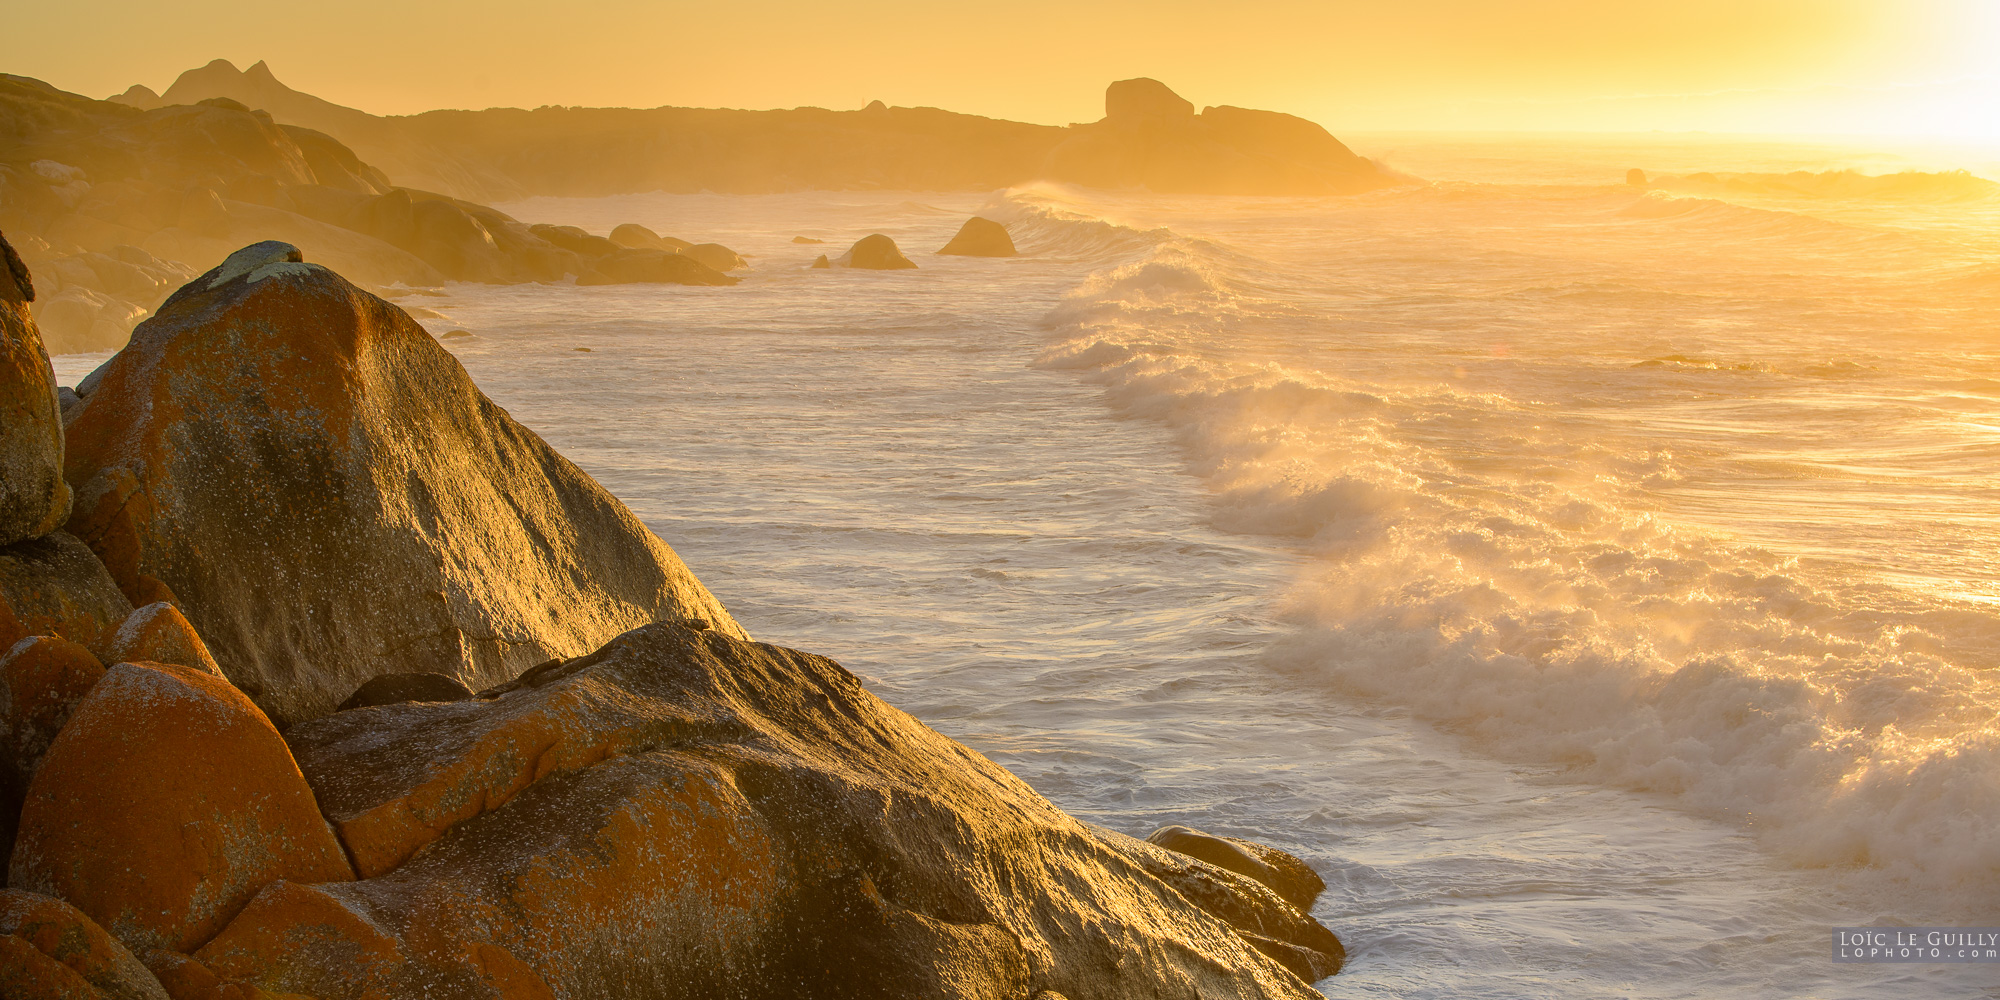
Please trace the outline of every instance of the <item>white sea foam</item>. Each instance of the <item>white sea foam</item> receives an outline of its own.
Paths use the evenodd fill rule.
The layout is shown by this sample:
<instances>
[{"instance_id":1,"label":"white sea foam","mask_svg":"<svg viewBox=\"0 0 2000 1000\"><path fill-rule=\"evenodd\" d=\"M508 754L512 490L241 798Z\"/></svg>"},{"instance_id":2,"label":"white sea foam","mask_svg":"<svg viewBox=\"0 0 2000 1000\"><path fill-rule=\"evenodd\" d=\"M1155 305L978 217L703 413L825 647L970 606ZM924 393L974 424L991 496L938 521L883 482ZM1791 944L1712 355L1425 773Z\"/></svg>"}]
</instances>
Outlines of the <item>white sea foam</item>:
<instances>
[{"instance_id":1,"label":"white sea foam","mask_svg":"<svg viewBox=\"0 0 2000 1000\"><path fill-rule=\"evenodd\" d=\"M1952 916L1989 915L2000 881L2000 641L1994 605L1952 594L1951 578L1898 582L1865 555L1816 560L1813 537L1787 538L1753 485L1727 489L1740 511L1687 501L1731 466L1820 449L1856 407L1908 407L1907 420L1939 420L1927 396L1947 358L1824 359L1852 349L1840 336L1774 329L1766 357L1743 357L1743 339L1703 338L1736 357L1622 360L1633 344L1580 345L1578 332L1513 325L1513 299L1592 270L1607 304L1680 295L1680 322L1761 306L1749 297L1802 295L1797 281L1750 289L1720 273L1712 284L1631 272L1632 246L1586 263L1539 247L1550 259L1496 288L1478 275L1444 276L1466 320L1460 330L1405 327L1403 344L1384 338L1349 300L1261 294L1247 289L1335 284L1310 268L1362 267L1395 281L1368 246L1353 255L1278 250L1269 261L1221 260L1203 241L1156 234L1144 251L1095 273L1047 316L1054 338L1040 366L1088 372L1119 412L1172 427L1188 464L1215 492L1217 527L1298 539L1317 559L1287 598L1297 632L1265 657L1292 679L1416 712L1508 757L1560 764L1577 778L1674 796L1685 808L1745 825L1781 856L1802 866L1860 866L1936 893ZM1913 241L1909 235L1705 200L1629 196L1581 238L1616 245L1623 220L1671 221L1676 244L1783 234L1782 254L1841 247L1836 269ZM1797 461L1784 496L1834 523L1921 518L1922 501L1857 492L1834 461ZM1926 479L1976 510L1989 484L1983 475L1953 482L1951 464L1984 444L1985 403L1954 425ZM1852 397L1840 388L1800 388L1803 380L1881 375L1903 383ZM1363 214L1353 209L1293 220L1292 228L1324 231ZM1858 439L1897 432L1856 418ZM1911 523L1903 534L1914 545L1934 526ZM1704 425L1718 406L1730 410L1722 429ZM1739 536L1729 521L1764 522ZM1823 473L1826 489L1797 491Z\"/></svg>"}]
</instances>

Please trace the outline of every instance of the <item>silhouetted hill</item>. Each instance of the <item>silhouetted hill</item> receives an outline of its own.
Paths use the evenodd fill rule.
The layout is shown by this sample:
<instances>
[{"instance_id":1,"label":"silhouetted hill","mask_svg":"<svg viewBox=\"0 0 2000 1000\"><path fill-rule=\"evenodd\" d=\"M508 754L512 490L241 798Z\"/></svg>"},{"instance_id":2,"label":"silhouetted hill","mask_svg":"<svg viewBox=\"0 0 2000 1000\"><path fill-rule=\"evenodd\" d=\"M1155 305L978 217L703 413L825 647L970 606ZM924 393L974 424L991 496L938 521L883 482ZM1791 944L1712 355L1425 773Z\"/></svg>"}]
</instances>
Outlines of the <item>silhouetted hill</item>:
<instances>
[{"instance_id":1,"label":"silhouetted hill","mask_svg":"<svg viewBox=\"0 0 2000 1000\"><path fill-rule=\"evenodd\" d=\"M271 113L276 120L327 132L401 184L489 202L531 195L594 196L648 191L754 193L815 189L987 190L1039 179L1179 193L1242 194L1340 194L1387 186L1398 179L1354 154L1317 124L1287 114L1220 107L1193 114L1193 107L1153 80L1140 88L1183 114L1156 115L1121 109L1100 122L1063 128L999 120L929 108L884 107L878 102L861 111L583 108L446 110L381 118L285 87L262 61L242 72L221 59L183 74L159 100L168 105L224 97Z\"/></svg>"}]
</instances>

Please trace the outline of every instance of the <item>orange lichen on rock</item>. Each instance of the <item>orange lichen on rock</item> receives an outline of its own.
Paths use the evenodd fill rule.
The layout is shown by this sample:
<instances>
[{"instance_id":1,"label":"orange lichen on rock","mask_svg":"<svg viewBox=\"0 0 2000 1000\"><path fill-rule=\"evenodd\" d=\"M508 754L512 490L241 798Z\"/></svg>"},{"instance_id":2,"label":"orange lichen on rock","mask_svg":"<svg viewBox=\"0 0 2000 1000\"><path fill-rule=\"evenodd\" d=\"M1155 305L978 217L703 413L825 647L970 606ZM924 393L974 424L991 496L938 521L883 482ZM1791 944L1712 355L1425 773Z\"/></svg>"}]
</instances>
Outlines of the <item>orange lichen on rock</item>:
<instances>
[{"instance_id":1,"label":"orange lichen on rock","mask_svg":"<svg viewBox=\"0 0 2000 1000\"><path fill-rule=\"evenodd\" d=\"M27 306L35 296L28 270L10 244L0 236L0 546L40 537L57 529L69 515L71 496L63 477L64 440L54 374L40 334Z\"/></svg>"},{"instance_id":2,"label":"orange lichen on rock","mask_svg":"<svg viewBox=\"0 0 2000 1000\"><path fill-rule=\"evenodd\" d=\"M176 607L165 601L137 608L120 626L111 639L107 657L111 662L148 661L174 664L194 668L218 677L223 675L198 634Z\"/></svg>"},{"instance_id":3,"label":"orange lichen on rock","mask_svg":"<svg viewBox=\"0 0 2000 1000\"><path fill-rule=\"evenodd\" d=\"M254 984L224 979L194 958L175 952L156 950L146 955L145 964L158 980L171 1000L319 1000L290 994L270 992Z\"/></svg>"},{"instance_id":4,"label":"orange lichen on rock","mask_svg":"<svg viewBox=\"0 0 2000 1000\"><path fill-rule=\"evenodd\" d=\"M134 331L131 343L86 380L68 426L67 474L78 496L69 529L94 549L128 600L149 602L169 591L226 676L272 713L298 721L329 712L369 677L396 672L449 673L474 690L502 682L548 658L582 655L626 629L660 618L699 617L730 633L742 631L676 555L615 498L481 393L455 358L403 311L277 242L249 246L178 291Z\"/></svg>"},{"instance_id":5,"label":"orange lichen on rock","mask_svg":"<svg viewBox=\"0 0 2000 1000\"><path fill-rule=\"evenodd\" d=\"M29 783L49 745L79 703L105 671L96 657L86 648L58 637L36 636L17 641L0 659L0 858L6 857L13 845L20 808Z\"/></svg>"},{"instance_id":6,"label":"orange lichen on rock","mask_svg":"<svg viewBox=\"0 0 2000 1000\"><path fill-rule=\"evenodd\" d=\"M53 740L78 705L106 671L97 657L81 645L58 637L34 636L21 640L0 657L0 714L0 726L4 726L5 748L25 784Z\"/></svg>"},{"instance_id":7,"label":"orange lichen on rock","mask_svg":"<svg viewBox=\"0 0 2000 1000\"><path fill-rule=\"evenodd\" d=\"M65 532L57 532L0 549L0 595L10 607L23 634L60 636L82 644L104 659L110 637L134 609L100 561L84 543Z\"/></svg>"},{"instance_id":8,"label":"orange lichen on rock","mask_svg":"<svg viewBox=\"0 0 2000 1000\"><path fill-rule=\"evenodd\" d=\"M18 889L0 889L0 995L16 1000L45 997L77 997L89 1000L166 1000L166 994L150 972L125 947L83 913L58 899Z\"/></svg>"},{"instance_id":9,"label":"orange lichen on rock","mask_svg":"<svg viewBox=\"0 0 2000 1000\"><path fill-rule=\"evenodd\" d=\"M1154 996L1314 997L1300 978L1322 969L1292 953L1332 943L1333 935L1260 884L1171 851L1080 825L1001 768L881 702L832 661L680 623L658 623L629 632L587 657L545 665L472 701L399 703L346 711L297 724L286 733L303 771L373 877L347 884L272 887L195 956L222 977L331 1000L410 995L422 988L469 997L538 996L537 981L557 996L705 997L743 994L903 997Z\"/></svg>"},{"instance_id":10,"label":"orange lichen on rock","mask_svg":"<svg viewBox=\"0 0 2000 1000\"><path fill-rule=\"evenodd\" d=\"M351 880L352 871L279 734L260 710L225 680L193 668L155 663L121 663L111 667L80 703L46 754L27 791L7 884L55 896L73 904L138 953L160 948L186 952L206 941L263 887L278 879L318 882Z\"/></svg>"}]
</instances>

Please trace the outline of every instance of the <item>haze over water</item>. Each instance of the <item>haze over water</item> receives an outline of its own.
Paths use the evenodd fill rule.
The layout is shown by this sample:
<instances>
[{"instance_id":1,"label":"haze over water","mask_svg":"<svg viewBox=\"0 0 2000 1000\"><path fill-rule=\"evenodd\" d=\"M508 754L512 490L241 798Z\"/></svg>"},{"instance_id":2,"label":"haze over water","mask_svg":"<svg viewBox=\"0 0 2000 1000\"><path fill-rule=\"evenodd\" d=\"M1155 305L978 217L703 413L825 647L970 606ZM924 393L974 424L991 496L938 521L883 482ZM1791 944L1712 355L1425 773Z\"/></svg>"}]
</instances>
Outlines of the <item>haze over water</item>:
<instances>
[{"instance_id":1,"label":"haze over water","mask_svg":"<svg viewBox=\"0 0 2000 1000\"><path fill-rule=\"evenodd\" d=\"M1317 915L1347 940L1354 961L1320 988L1331 996L1991 996L2000 984L1984 966L1845 966L1828 961L1827 927L1871 922L2000 924L1999 540L1994 469L2000 453L2000 195L1973 176L1887 182L1728 176L1651 191L1622 183L1624 166L1725 175L1854 166L1851 153L1772 142L1572 142L1400 137L1356 141L1436 185L1332 199L1158 198L1039 186L989 196L827 193L532 201L503 207L521 219L701 235L755 256L738 288L459 286L422 302L478 336L449 342L484 390L607 485L675 546L756 637L835 656L895 704L1005 763L1067 810L1131 833L1178 821L1294 849L1328 877ZM893 235L922 269L888 274L803 269L814 255L876 230ZM1007 261L931 256L972 211L1007 221L1025 256ZM91 366L59 359L66 384Z\"/></svg>"}]
</instances>

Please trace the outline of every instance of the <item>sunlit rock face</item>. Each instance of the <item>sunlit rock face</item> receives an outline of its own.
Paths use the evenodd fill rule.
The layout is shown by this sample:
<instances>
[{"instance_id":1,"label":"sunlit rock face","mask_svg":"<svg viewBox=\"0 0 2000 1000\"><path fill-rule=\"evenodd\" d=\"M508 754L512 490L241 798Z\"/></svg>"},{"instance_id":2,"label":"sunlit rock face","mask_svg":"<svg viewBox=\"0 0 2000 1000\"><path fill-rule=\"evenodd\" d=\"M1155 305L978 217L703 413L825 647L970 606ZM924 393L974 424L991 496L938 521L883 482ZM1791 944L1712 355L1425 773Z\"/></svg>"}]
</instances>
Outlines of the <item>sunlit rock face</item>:
<instances>
[{"instance_id":1,"label":"sunlit rock face","mask_svg":"<svg viewBox=\"0 0 2000 1000\"><path fill-rule=\"evenodd\" d=\"M1196 116L1194 106L1157 81L1143 78L1112 83L1106 94L1106 118L1094 124L1073 126L1064 140L1051 151L1042 171L1045 177L1096 187L1137 188L1169 193L1234 194L1338 194L1365 191L1405 181L1356 154L1316 123L1283 113L1211 106Z\"/></svg>"},{"instance_id":2,"label":"sunlit rock face","mask_svg":"<svg viewBox=\"0 0 2000 1000\"><path fill-rule=\"evenodd\" d=\"M352 870L280 736L262 712L223 678L193 668L145 662L116 664L97 680L52 743L28 788L8 872L8 885L51 895L71 903L135 951L191 950L214 935L264 886L282 878L315 883L351 880Z\"/></svg>"},{"instance_id":3,"label":"sunlit rock face","mask_svg":"<svg viewBox=\"0 0 2000 1000\"><path fill-rule=\"evenodd\" d=\"M589 656L535 672L478 699L351 709L292 727L287 737L307 778L358 864L363 881L328 885L274 884L194 956L221 977L330 1000L411 993L420 984L446 984L473 997L502 994L486 974L499 968L556 996L1026 998L1048 989L1072 998L1314 997L1313 992L1252 940L1266 934L1327 942L1333 935L1253 882L1126 837L1117 842L1065 815L1008 772L868 694L853 675L828 659L679 624L655 624L624 635Z\"/></svg>"},{"instance_id":4,"label":"sunlit rock face","mask_svg":"<svg viewBox=\"0 0 2000 1000\"><path fill-rule=\"evenodd\" d=\"M400 309L355 287L282 243L247 247L176 293L134 333L134 342L78 387L83 398L69 425L68 476L80 499L68 527L94 548L121 590L139 604L173 597L229 678L283 720L326 713L377 673L418 672L449 674L474 689L499 683L550 657L580 655L627 629L662 618L699 617L734 635L741 631L673 552L602 488L480 393L454 359Z\"/></svg>"},{"instance_id":5,"label":"sunlit rock face","mask_svg":"<svg viewBox=\"0 0 2000 1000\"><path fill-rule=\"evenodd\" d=\"M54 373L28 306L35 295L29 271L11 245L0 236L0 546L42 536L56 529L67 518L71 497L62 477L63 435Z\"/></svg>"}]
</instances>

